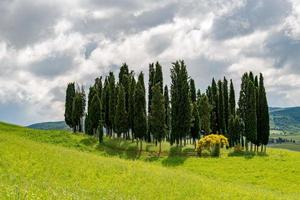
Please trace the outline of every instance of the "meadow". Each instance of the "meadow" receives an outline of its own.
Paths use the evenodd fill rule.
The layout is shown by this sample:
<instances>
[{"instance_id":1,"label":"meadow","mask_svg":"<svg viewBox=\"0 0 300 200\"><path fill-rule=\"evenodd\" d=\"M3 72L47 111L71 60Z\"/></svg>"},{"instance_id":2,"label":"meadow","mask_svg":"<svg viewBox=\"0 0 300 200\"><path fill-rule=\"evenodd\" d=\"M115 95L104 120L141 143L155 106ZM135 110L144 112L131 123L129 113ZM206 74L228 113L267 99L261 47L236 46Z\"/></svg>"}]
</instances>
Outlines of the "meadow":
<instances>
[{"instance_id":1,"label":"meadow","mask_svg":"<svg viewBox=\"0 0 300 200\"><path fill-rule=\"evenodd\" d=\"M193 149L193 145L189 145L183 148L171 147L164 142L161 156L157 157L157 147L152 144L144 144L142 153L140 156L135 142L105 138L103 144L99 145L97 139L81 134L75 134L65 131L47 131L35 130L7 124L0 122L0 199L299 199L300 193L299 187L300 183L300 153L281 149L267 149L267 155L242 154L236 155L232 154L231 150L222 150L221 158L197 158Z\"/></svg>"}]
</instances>

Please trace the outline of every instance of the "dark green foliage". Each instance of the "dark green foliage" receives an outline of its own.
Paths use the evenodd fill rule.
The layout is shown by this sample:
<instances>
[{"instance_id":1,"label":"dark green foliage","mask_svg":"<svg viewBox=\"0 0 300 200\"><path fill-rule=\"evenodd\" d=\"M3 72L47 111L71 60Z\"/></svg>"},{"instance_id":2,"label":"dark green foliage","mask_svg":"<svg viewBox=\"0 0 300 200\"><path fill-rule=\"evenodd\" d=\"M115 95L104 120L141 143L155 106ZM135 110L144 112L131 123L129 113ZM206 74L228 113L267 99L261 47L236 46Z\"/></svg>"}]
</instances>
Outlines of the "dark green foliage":
<instances>
[{"instance_id":1,"label":"dark green foliage","mask_svg":"<svg viewBox=\"0 0 300 200\"><path fill-rule=\"evenodd\" d=\"M194 143L195 143L197 138L198 140L200 136L200 119L198 110L198 106L196 102L195 101L192 105L192 110L191 127L191 138L192 138Z\"/></svg>"},{"instance_id":2,"label":"dark green foliage","mask_svg":"<svg viewBox=\"0 0 300 200\"><path fill-rule=\"evenodd\" d=\"M119 138L123 132L125 134L128 129L128 119L125 102L125 93L123 85L118 85L118 91L116 108L115 117L114 123L115 123L114 129L115 131L118 135Z\"/></svg>"},{"instance_id":3,"label":"dark green foliage","mask_svg":"<svg viewBox=\"0 0 300 200\"><path fill-rule=\"evenodd\" d=\"M80 120L82 116L81 110L82 108L82 98L80 93L76 92L74 97L73 99L72 114L73 128L75 132L79 129Z\"/></svg>"},{"instance_id":4,"label":"dark green foliage","mask_svg":"<svg viewBox=\"0 0 300 200\"><path fill-rule=\"evenodd\" d=\"M225 124L224 128L226 135L228 131L227 132L229 121L229 101L228 86L228 82L226 78L227 77L224 77L223 84L223 89L224 105L224 116Z\"/></svg>"},{"instance_id":5,"label":"dark green foliage","mask_svg":"<svg viewBox=\"0 0 300 200\"><path fill-rule=\"evenodd\" d=\"M223 84L221 80L219 80L218 83L218 113L217 111L218 115L217 114L218 118L218 125L219 125L218 129L219 133L223 133L224 134L226 132L225 127L225 119L224 106L225 108L224 103L224 99Z\"/></svg>"},{"instance_id":6,"label":"dark green foliage","mask_svg":"<svg viewBox=\"0 0 300 200\"><path fill-rule=\"evenodd\" d=\"M91 100L91 105L89 109L88 114L90 121L90 123L93 134L96 134L96 131L98 127L99 123L100 120L102 115L101 110L101 98L100 98L97 93L95 96L94 94L92 101Z\"/></svg>"},{"instance_id":7,"label":"dark green foliage","mask_svg":"<svg viewBox=\"0 0 300 200\"><path fill-rule=\"evenodd\" d=\"M148 116L152 115L151 114L151 107L153 92L153 88L155 84L155 72L154 63L150 63L149 66L149 75L148 92ZM151 124L148 125L147 140L149 142L151 142L151 138L152 132Z\"/></svg>"},{"instance_id":8,"label":"dark green foliage","mask_svg":"<svg viewBox=\"0 0 300 200\"><path fill-rule=\"evenodd\" d=\"M160 143L165 136L165 112L164 97L162 93L161 94L160 86L161 85L157 84L153 87L153 96L151 106L151 114L149 117L149 125L150 123L152 128L154 139L156 140Z\"/></svg>"},{"instance_id":9,"label":"dark green foliage","mask_svg":"<svg viewBox=\"0 0 300 200\"><path fill-rule=\"evenodd\" d=\"M245 118L245 135L248 141L255 143L257 138L257 124L256 105L256 89L254 83L249 78L247 89L247 102Z\"/></svg>"},{"instance_id":10,"label":"dark green foliage","mask_svg":"<svg viewBox=\"0 0 300 200\"><path fill-rule=\"evenodd\" d=\"M160 64L158 63L160 62L156 62L155 66L155 70L154 83L156 86L158 83L161 94L163 94L163 77L162 68Z\"/></svg>"},{"instance_id":11,"label":"dark green foliage","mask_svg":"<svg viewBox=\"0 0 300 200\"><path fill-rule=\"evenodd\" d=\"M246 111L247 105L247 91L248 77L249 79L248 73L245 73L242 77L242 81L241 86L240 95L238 103L238 113L242 120L245 122Z\"/></svg>"},{"instance_id":12,"label":"dark green foliage","mask_svg":"<svg viewBox=\"0 0 300 200\"><path fill-rule=\"evenodd\" d=\"M211 120L210 119L211 115L212 107L209 102L208 96L204 94L198 98L198 106L200 119L201 129L202 130L206 133L210 133L211 129L210 128L210 124Z\"/></svg>"},{"instance_id":13,"label":"dark green foliage","mask_svg":"<svg viewBox=\"0 0 300 200\"><path fill-rule=\"evenodd\" d=\"M196 102L196 92L195 83L193 79L190 79L190 96L191 100L193 103Z\"/></svg>"},{"instance_id":14,"label":"dark green foliage","mask_svg":"<svg viewBox=\"0 0 300 200\"><path fill-rule=\"evenodd\" d=\"M142 140L145 136L147 132L147 126L146 109L145 94L145 90L143 74L142 71L139 75L137 84L136 85L134 99L134 114L134 130L136 138L137 138L140 140Z\"/></svg>"},{"instance_id":15,"label":"dark green foliage","mask_svg":"<svg viewBox=\"0 0 300 200\"><path fill-rule=\"evenodd\" d=\"M231 115L229 121L228 131L229 135L229 143L230 147L240 144L241 140L242 133L244 132L244 123L241 118L237 115Z\"/></svg>"},{"instance_id":16,"label":"dark green foliage","mask_svg":"<svg viewBox=\"0 0 300 200\"><path fill-rule=\"evenodd\" d=\"M132 133L133 136L134 132L134 98L136 83L133 72L130 76L130 84L128 101L129 101L128 117L129 123L129 128L131 129Z\"/></svg>"},{"instance_id":17,"label":"dark green foliage","mask_svg":"<svg viewBox=\"0 0 300 200\"><path fill-rule=\"evenodd\" d=\"M106 132L109 133L110 124L109 115L109 86L108 77L105 78L105 79L102 95L102 106L101 104L102 109L102 113L104 124L103 124L106 128Z\"/></svg>"},{"instance_id":18,"label":"dark green foliage","mask_svg":"<svg viewBox=\"0 0 300 200\"><path fill-rule=\"evenodd\" d=\"M219 126L218 113L219 107L218 109L219 104L218 91L217 86L215 80L213 78L211 88L208 89L208 97L210 97L210 104L212 105L211 120L211 131L215 133L219 131Z\"/></svg>"},{"instance_id":19,"label":"dark green foliage","mask_svg":"<svg viewBox=\"0 0 300 200\"><path fill-rule=\"evenodd\" d=\"M69 83L67 87L66 94L65 108L65 112L64 117L65 115L65 121L68 126L72 128L73 128L72 111L73 113L73 99L75 95L75 83Z\"/></svg>"},{"instance_id":20,"label":"dark green foliage","mask_svg":"<svg viewBox=\"0 0 300 200\"><path fill-rule=\"evenodd\" d=\"M108 79L109 85L108 94L109 92L108 105L109 109L108 114L108 119L109 135L112 136L112 131L114 128L114 121L116 105L117 97L117 92L115 86L115 78L113 73L111 72L110 71Z\"/></svg>"},{"instance_id":21,"label":"dark green foliage","mask_svg":"<svg viewBox=\"0 0 300 200\"><path fill-rule=\"evenodd\" d=\"M236 113L236 106L235 97L235 93L233 83L231 79L230 82L230 90L229 94L230 92L229 97L229 116L233 115L234 117Z\"/></svg>"},{"instance_id":22,"label":"dark green foliage","mask_svg":"<svg viewBox=\"0 0 300 200\"><path fill-rule=\"evenodd\" d=\"M170 105L169 94L168 87L169 86L165 85L164 92L164 97L165 113L165 125L168 139L170 138L169 134L171 127L171 123L170 125L171 121L170 118L171 118L170 114L171 110Z\"/></svg>"},{"instance_id":23,"label":"dark green foliage","mask_svg":"<svg viewBox=\"0 0 300 200\"><path fill-rule=\"evenodd\" d=\"M268 104L265 90L264 83L263 75L261 74L260 73L259 88L259 109L258 114L259 112L258 123L258 138L261 144L266 145L268 144L270 131L269 119L269 115Z\"/></svg>"},{"instance_id":24,"label":"dark green foliage","mask_svg":"<svg viewBox=\"0 0 300 200\"><path fill-rule=\"evenodd\" d=\"M172 133L171 142L172 144L175 140L177 145L179 144L182 145L182 139L185 139L187 135L190 131L191 115L191 109L189 93L189 89L188 76L186 68L184 61L176 61L173 65L171 71L171 121Z\"/></svg>"}]
</instances>

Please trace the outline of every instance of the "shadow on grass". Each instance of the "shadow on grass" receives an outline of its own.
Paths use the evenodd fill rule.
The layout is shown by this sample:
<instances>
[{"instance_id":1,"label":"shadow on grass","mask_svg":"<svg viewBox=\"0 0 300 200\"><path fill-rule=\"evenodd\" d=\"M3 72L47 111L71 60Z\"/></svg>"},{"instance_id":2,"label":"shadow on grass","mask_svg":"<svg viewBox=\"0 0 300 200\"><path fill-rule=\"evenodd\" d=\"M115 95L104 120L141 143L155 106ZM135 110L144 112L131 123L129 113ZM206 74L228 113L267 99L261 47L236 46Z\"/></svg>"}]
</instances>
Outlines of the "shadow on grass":
<instances>
[{"instance_id":1,"label":"shadow on grass","mask_svg":"<svg viewBox=\"0 0 300 200\"><path fill-rule=\"evenodd\" d=\"M235 151L228 153L228 157L244 157L246 159L251 159L256 156L262 157L266 157L269 155L263 152L248 152L250 151L233 152Z\"/></svg>"},{"instance_id":2,"label":"shadow on grass","mask_svg":"<svg viewBox=\"0 0 300 200\"><path fill-rule=\"evenodd\" d=\"M108 155L111 156L116 156L123 159L134 160L138 159L139 157L140 156L138 147L136 143L135 142L119 139L107 139L109 140L105 140L102 144L98 144L96 148L97 150L102 151Z\"/></svg>"},{"instance_id":3,"label":"shadow on grass","mask_svg":"<svg viewBox=\"0 0 300 200\"><path fill-rule=\"evenodd\" d=\"M184 148L184 149L181 147L171 147L169 153L168 157L162 161L162 165L168 167L173 167L178 166L183 164L188 157L196 155L193 148Z\"/></svg>"}]
</instances>

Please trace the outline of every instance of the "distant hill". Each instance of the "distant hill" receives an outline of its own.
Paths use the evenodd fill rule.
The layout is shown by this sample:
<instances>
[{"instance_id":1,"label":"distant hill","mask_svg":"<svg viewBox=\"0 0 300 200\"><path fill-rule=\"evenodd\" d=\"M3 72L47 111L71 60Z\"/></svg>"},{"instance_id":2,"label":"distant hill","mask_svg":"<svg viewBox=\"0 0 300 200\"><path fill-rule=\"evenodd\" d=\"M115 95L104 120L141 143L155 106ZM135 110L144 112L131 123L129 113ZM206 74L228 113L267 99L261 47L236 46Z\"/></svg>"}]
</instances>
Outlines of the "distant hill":
<instances>
[{"instance_id":1,"label":"distant hill","mask_svg":"<svg viewBox=\"0 0 300 200\"><path fill-rule=\"evenodd\" d=\"M33 124L27 127L29 127L29 128L45 130L70 130L70 129L64 121L59 121L55 122L45 122Z\"/></svg>"},{"instance_id":2,"label":"distant hill","mask_svg":"<svg viewBox=\"0 0 300 200\"><path fill-rule=\"evenodd\" d=\"M293 132L300 132L300 107L293 107L283 108L275 107L271 107L269 108L270 116L270 123L271 129L285 130Z\"/></svg>"}]
</instances>

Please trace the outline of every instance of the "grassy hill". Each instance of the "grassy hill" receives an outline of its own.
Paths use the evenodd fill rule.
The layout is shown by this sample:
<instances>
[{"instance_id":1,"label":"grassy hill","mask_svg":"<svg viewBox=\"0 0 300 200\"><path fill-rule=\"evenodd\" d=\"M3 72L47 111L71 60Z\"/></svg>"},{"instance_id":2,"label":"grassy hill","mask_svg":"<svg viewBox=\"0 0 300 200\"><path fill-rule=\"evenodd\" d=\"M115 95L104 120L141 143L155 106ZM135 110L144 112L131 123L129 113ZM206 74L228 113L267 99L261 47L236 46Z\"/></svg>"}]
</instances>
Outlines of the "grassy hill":
<instances>
[{"instance_id":1,"label":"grassy hill","mask_svg":"<svg viewBox=\"0 0 300 200\"><path fill-rule=\"evenodd\" d=\"M48 122L36 123L28 126L28 128L44 130L70 130L70 129L64 121L58 121L56 122Z\"/></svg>"},{"instance_id":2,"label":"grassy hill","mask_svg":"<svg viewBox=\"0 0 300 200\"><path fill-rule=\"evenodd\" d=\"M291 107L289 108L271 108L269 109L270 113L270 124L272 129L276 129L283 130L291 132L300 132L300 107Z\"/></svg>"},{"instance_id":3,"label":"grassy hill","mask_svg":"<svg viewBox=\"0 0 300 200\"><path fill-rule=\"evenodd\" d=\"M156 152L157 148L151 144L145 144L143 153L139 155L134 142L105 138L104 144L99 145L95 138L79 134L72 134L66 131L48 131L36 130L0 123L0 199L298 199L300 195L299 187L300 181L300 153L278 149L268 149L268 156L256 156L248 155L237 157L228 156L229 151L224 150L221 158L195 158L191 145L182 149L174 147L170 148L166 142L163 146L163 156L158 158Z\"/></svg>"}]
</instances>

